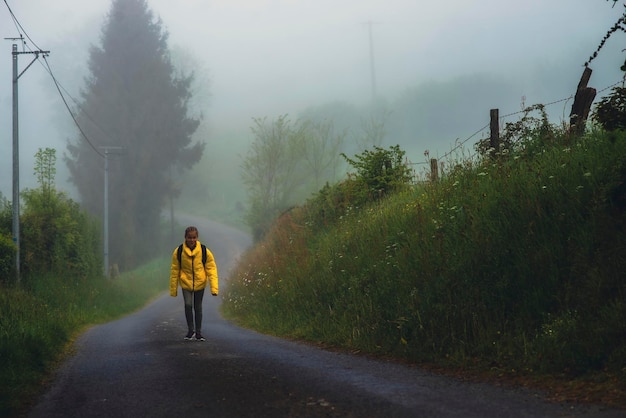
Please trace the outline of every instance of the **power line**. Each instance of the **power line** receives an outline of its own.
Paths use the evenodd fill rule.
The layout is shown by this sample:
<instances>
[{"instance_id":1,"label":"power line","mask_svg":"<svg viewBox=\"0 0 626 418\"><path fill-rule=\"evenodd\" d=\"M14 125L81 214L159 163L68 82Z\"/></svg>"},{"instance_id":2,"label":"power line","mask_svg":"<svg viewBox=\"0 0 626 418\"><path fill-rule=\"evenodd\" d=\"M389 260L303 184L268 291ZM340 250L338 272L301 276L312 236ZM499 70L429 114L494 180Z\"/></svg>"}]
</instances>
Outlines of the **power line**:
<instances>
[{"instance_id":1,"label":"power line","mask_svg":"<svg viewBox=\"0 0 626 418\"><path fill-rule=\"evenodd\" d=\"M106 157L98 149L89 138L79 123L76 117L70 107L65 97L66 94L74 103L102 134L110 139L111 137L81 106L78 102L59 82L57 78L54 74L44 53L44 56L45 65L38 60L38 55L36 56L37 60L51 77L64 105L81 135L87 142L92 149L102 158ZM23 50L28 49L30 52L38 54L43 52L28 34L15 15L6 0L3 0L10 14L16 28L20 34L20 38L10 38L16 40L22 40L22 46ZM24 40L23 35L37 48L37 51L33 51Z\"/></svg>"},{"instance_id":2,"label":"power line","mask_svg":"<svg viewBox=\"0 0 626 418\"><path fill-rule=\"evenodd\" d=\"M75 116L71 110L62 92L58 82L52 71L46 58L44 57L45 62L49 73L62 100L75 125L76 125L84 139L85 139L90 146L100 157L105 158L105 155L100 152L94 145L90 140L78 122Z\"/></svg>"},{"instance_id":3,"label":"power line","mask_svg":"<svg viewBox=\"0 0 626 418\"><path fill-rule=\"evenodd\" d=\"M16 17L13 12L7 1L8 0L4 0L4 2L11 16L13 21L16 26L16 29L18 29L18 34L19 32L21 37L22 34L24 34L28 40L30 40L33 45L40 51L43 49L38 47L36 43L32 40L28 34L24 29L17 18ZM20 33L20 30L21 30L22 33Z\"/></svg>"},{"instance_id":4,"label":"power line","mask_svg":"<svg viewBox=\"0 0 626 418\"><path fill-rule=\"evenodd\" d=\"M60 83L52 70L48 61L44 59L46 65L41 64L51 77L60 96L67 110L84 139L86 140L94 151L104 158L103 154L99 152L93 143L86 134L78 122L76 117L67 102L64 96L68 96L74 104L87 118L100 132L103 136L107 137L112 144L114 141L120 142L122 141L116 140L99 125L96 121L67 90Z\"/></svg>"}]
</instances>

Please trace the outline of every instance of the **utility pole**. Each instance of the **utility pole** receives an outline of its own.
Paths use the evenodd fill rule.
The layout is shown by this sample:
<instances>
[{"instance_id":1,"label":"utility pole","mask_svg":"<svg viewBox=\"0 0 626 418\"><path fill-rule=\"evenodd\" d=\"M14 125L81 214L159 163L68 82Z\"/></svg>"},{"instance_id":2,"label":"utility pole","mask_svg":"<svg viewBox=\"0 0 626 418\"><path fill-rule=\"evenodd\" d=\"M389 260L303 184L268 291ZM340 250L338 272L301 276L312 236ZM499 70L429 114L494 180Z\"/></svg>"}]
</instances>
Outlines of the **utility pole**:
<instances>
[{"instance_id":1,"label":"utility pole","mask_svg":"<svg viewBox=\"0 0 626 418\"><path fill-rule=\"evenodd\" d=\"M99 148L104 150L104 204L103 227L104 242L103 245L103 268L105 277L109 277L109 240L108 233L109 229L108 222L108 170L109 172L108 163L108 158L109 154L115 154L119 155L123 149L123 147L115 146L103 146Z\"/></svg>"},{"instance_id":2,"label":"utility pole","mask_svg":"<svg viewBox=\"0 0 626 418\"><path fill-rule=\"evenodd\" d=\"M13 74L12 81L12 96L13 116L12 120L13 128L13 177L12 210L12 223L13 241L16 247L15 259L16 263L16 279L19 284L20 281L20 227L19 222L20 208L19 171L19 129L18 106L18 81L22 74L39 58L39 54L47 55L51 51L27 51L19 52L17 49L17 44L12 44L12 51ZM34 54L35 56L22 72L18 74L18 56L21 54ZM23 38L4 38L11 40L23 40Z\"/></svg>"},{"instance_id":3,"label":"utility pole","mask_svg":"<svg viewBox=\"0 0 626 418\"><path fill-rule=\"evenodd\" d=\"M371 84L372 97L372 101L374 102L377 94L376 89L375 62L374 58L373 35L373 31L372 27L375 22L369 21L367 22L369 33L369 42L370 62Z\"/></svg>"}]
</instances>

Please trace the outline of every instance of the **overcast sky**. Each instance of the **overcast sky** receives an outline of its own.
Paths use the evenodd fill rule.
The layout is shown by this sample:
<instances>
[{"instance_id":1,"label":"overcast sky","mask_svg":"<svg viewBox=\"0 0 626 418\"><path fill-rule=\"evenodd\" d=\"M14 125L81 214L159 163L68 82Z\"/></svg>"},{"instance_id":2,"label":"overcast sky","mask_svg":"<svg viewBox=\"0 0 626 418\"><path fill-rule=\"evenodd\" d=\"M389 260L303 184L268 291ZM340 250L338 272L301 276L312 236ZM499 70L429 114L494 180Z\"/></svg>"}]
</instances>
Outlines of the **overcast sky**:
<instances>
[{"instance_id":1,"label":"overcast sky","mask_svg":"<svg viewBox=\"0 0 626 418\"><path fill-rule=\"evenodd\" d=\"M487 73L499 77L515 77L522 86L520 96L525 95L529 104L561 99L573 93L585 62L623 11L622 0L613 8L603 0L312 0L148 0L149 6L170 33L170 48L184 48L196 58L211 81L211 101L204 113L216 125L225 120L235 120L246 125L252 117L274 116L285 113L296 114L304 108L338 100L362 104L371 97L371 87L369 21L371 23L377 92L389 99L409 88L434 80L443 81L466 74ZM110 0L6 0L26 32L41 49L52 51L48 59L61 84L75 95L83 81L72 77L79 73L85 75L86 45L96 43L103 20L110 7ZM25 163L21 168L24 187L33 187L31 155L39 148L57 147L60 165L67 135L50 115L59 115L63 106L42 66L36 63L20 77L20 153ZM11 41L3 40L0 49L0 137L0 192L11 198ZM599 89L620 80L619 64L626 58L619 45L626 45L626 35L617 32L606 46L617 53L602 52L591 66L594 71L591 84ZM0 30L3 38L17 36L18 32L3 1L0 5ZM549 87L556 74L562 74L568 87L554 91ZM19 56L20 72L30 60L27 56Z\"/></svg>"}]
</instances>

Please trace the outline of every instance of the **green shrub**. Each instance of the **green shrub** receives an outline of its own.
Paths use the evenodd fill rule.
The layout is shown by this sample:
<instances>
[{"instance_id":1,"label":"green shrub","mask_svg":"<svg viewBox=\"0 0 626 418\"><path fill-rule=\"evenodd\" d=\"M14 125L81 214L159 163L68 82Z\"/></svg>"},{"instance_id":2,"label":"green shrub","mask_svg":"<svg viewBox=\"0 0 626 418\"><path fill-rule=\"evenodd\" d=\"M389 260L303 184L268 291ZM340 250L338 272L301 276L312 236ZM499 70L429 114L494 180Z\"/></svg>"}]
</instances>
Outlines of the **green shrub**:
<instances>
[{"instance_id":1,"label":"green shrub","mask_svg":"<svg viewBox=\"0 0 626 418\"><path fill-rule=\"evenodd\" d=\"M360 154L355 155L354 159L348 158L345 154L341 154L347 162L357 170L355 180L363 186L357 198L361 204L368 201L374 201L388 194L404 189L411 181L411 171L404 161L405 152L400 149L399 145L395 145L386 150L377 146L373 146L373 151L367 150Z\"/></svg>"},{"instance_id":2,"label":"green shrub","mask_svg":"<svg viewBox=\"0 0 626 418\"><path fill-rule=\"evenodd\" d=\"M327 184L307 201L305 207L306 221L309 226L322 227L332 225L338 220L352 212L364 208L370 203L390 194L408 190L412 180L410 168L405 164L404 159L405 152L397 146L392 146L388 151L374 145L373 151L367 150L351 159L342 154L345 159L356 169L356 173L349 174L347 179L333 185Z\"/></svg>"},{"instance_id":3,"label":"green shrub","mask_svg":"<svg viewBox=\"0 0 626 418\"><path fill-rule=\"evenodd\" d=\"M15 258L16 248L11 236L0 232L0 282L8 282L14 277L15 269Z\"/></svg>"},{"instance_id":4,"label":"green shrub","mask_svg":"<svg viewBox=\"0 0 626 418\"><path fill-rule=\"evenodd\" d=\"M82 210L79 205L64 194L53 190L50 194L41 189L26 190L22 193L25 205L21 220L21 255L22 269L25 275L32 275L49 272L87 277L96 275L101 272L102 262L99 224Z\"/></svg>"},{"instance_id":5,"label":"green shrub","mask_svg":"<svg viewBox=\"0 0 626 418\"><path fill-rule=\"evenodd\" d=\"M594 120L600 124L605 130L610 131L621 129L626 129L626 87L618 87L620 86L612 88L613 92L609 95L602 98L598 104L597 104L592 116Z\"/></svg>"},{"instance_id":6,"label":"green shrub","mask_svg":"<svg viewBox=\"0 0 626 418\"><path fill-rule=\"evenodd\" d=\"M7 282L14 277L15 267L15 255L16 249L12 239L12 210L8 202L0 192L0 284L3 282Z\"/></svg>"}]
</instances>

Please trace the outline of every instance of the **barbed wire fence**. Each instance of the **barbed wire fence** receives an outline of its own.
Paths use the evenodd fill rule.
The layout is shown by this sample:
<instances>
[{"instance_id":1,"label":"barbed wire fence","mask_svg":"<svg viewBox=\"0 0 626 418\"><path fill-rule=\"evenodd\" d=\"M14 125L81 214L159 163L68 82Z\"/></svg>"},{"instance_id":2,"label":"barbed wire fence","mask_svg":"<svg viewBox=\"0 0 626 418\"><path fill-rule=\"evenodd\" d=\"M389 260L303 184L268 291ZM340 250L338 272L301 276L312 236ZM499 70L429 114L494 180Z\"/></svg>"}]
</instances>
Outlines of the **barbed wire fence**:
<instances>
[{"instance_id":1,"label":"barbed wire fence","mask_svg":"<svg viewBox=\"0 0 626 418\"><path fill-rule=\"evenodd\" d=\"M467 150L466 145L470 141L486 131L490 134L489 129L492 122L489 122L462 140L456 139L451 149L437 158L430 158L430 151L424 151L425 161L417 162L410 161L407 157L406 162L408 166L414 167L424 166L421 175L417 173L415 168L413 170L416 183L438 178L439 163L444 162L448 164L459 161L454 156L461 154L462 160L469 161L475 160L480 154L475 150L467 156L462 154ZM508 113L497 118L500 124L516 116L528 113L535 105L525 106L521 110ZM575 93L570 96L552 101L541 106L545 108L561 103L565 103L575 98ZM622 79L597 91L598 94L611 89L620 84L624 85L626 81L626 75ZM487 139L489 137L483 135L471 145L475 145L480 141Z\"/></svg>"}]
</instances>

